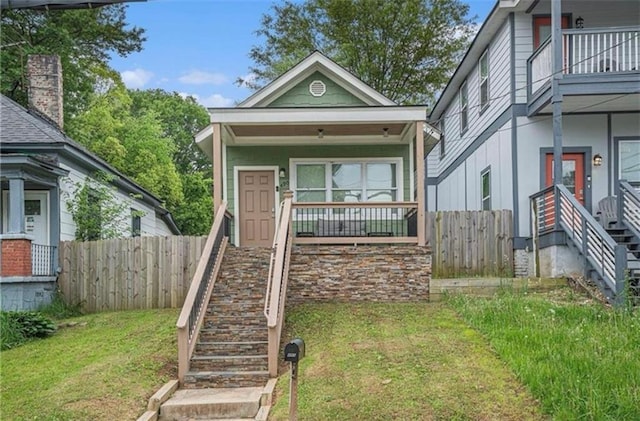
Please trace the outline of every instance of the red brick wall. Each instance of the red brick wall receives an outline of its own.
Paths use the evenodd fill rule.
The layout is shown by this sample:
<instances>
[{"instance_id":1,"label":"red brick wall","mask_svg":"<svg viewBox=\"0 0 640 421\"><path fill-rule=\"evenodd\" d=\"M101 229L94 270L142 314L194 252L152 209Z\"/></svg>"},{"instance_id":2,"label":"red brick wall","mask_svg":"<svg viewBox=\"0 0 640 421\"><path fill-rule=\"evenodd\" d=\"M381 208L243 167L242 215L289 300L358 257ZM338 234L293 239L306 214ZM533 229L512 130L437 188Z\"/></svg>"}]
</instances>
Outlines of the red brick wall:
<instances>
[{"instance_id":1,"label":"red brick wall","mask_svg":"<svg viewBox=\"0 0 640 421\"><path fill-rule=\"evenodd\" d=\"M32 273L31 250L31 241L26 239L3 239L1 242L1 276L30 276Z\"/></svg>"}]
</instances>

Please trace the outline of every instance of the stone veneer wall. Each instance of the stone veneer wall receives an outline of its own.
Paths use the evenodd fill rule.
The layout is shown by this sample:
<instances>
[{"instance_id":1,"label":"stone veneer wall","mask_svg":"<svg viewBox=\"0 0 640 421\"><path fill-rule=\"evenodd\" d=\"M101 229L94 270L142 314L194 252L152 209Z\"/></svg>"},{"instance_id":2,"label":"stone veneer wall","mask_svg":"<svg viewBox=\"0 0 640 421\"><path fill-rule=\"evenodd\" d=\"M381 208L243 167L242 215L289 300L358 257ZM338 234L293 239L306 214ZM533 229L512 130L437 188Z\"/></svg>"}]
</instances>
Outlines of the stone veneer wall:
<instances>
[{"instance_id":1,"label":"stone veneer wall","mask_svg":"<svg viewBox=\"0 0 640 421\"><path fill-rule=\"evenodd\" d=\"M529 255L530 253L526 250L514 250L514 274L516 278L532 276L529 272Z\"/></svg>"},{"instance_id":2,"label":"stone veneer wall","mask_svg":"<svg viewBox=\"0 0 640 421\"><path fill-rule=\"evenodd\" d=\"M379 302L390 302L427 300L429 296L429 284L431 277L431 252L429 248L412 245L361 245L355 246L333 245L306 245L294 247L292 251L288 285L287 305L315 302L352 302L356 301Z\"/></svg>"}]
</instances>

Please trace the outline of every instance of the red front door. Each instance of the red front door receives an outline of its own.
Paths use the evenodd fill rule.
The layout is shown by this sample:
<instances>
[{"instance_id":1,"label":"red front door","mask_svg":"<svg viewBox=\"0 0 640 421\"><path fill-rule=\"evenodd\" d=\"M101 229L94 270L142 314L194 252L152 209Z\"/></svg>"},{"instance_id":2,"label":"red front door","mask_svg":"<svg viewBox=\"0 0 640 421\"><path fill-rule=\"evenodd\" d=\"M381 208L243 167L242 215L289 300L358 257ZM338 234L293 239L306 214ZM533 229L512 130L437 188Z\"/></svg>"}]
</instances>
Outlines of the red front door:
<instances>
[{"instance_id":1,"label":"red front door","mask_svg":"<svg viewBox=\"0 0 640 421\"><path fill-rule=\"evenodd\" d=\"M551 34L551 16L535 16L533 19L533 30L534 46L534 50L538 48L542 42L546 40ZM569 16L562 16L561 21L561 29L568 29L570 26Z\"/></svg>"},{"instance_id":2,"label":"red front door","mask_svg":"<svg viewBox=\"0 0 640 421\"><path fill-rule=\"evenodd\" d=\"M565 153L562 157L562 181L565 186L576 198L584 206L584 153ZM553 154L546 154L546 163L545 167L546 171L546 186L551 186L553 181Z\"/></svg>"}]
</instances>

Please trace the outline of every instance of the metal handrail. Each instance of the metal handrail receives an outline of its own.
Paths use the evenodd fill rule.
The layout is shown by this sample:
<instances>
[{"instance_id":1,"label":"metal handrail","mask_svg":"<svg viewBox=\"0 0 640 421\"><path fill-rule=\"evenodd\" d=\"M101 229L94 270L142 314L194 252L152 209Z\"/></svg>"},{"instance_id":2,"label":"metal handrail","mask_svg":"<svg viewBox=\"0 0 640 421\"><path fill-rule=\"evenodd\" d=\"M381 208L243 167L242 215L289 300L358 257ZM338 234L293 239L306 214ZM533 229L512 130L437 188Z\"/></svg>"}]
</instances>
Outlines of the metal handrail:
<instances>
[{"instance_id":1,"label":"metal handrail","mask_svg":"<svg viewBox=\"0 0 640 421\"><path fill-rule=\"evenodd\" d=\"M623 223L638 237L640 237L640 193L629 183L625 180L620 180L619 185L618 204L619 210L619 221Z\"/></svg>"},{"instance_id":2,"label":"metal handrail","mask_svg":"<svg viewBox=\"0 0 640 421\"><path fill-rule=\"evenodd\" d=\"M178 340L178 377L181 384L189 368L189 362L195 348L197 338L204 319L208 302L209 302L228 240L225 234L226 201L223 201L217 211L211 229L184 302L180 315L176 324Z\"/></svg>"}]
</instances>

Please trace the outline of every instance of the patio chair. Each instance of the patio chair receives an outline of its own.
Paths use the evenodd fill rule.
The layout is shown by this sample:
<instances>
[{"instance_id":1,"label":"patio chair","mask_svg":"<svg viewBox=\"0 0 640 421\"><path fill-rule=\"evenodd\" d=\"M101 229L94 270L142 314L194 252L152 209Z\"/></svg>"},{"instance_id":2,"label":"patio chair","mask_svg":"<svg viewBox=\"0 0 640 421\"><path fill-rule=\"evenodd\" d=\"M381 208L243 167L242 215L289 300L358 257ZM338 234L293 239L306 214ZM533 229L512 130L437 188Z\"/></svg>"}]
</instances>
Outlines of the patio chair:
<instances>
[{"instance_id":1,"label":"patio chair","mask_svg":"<svg viewBox=\"0 0 640 421\"><path fill-rule=\"evenodd\" d=\"M611 225L617 223L617 200L616 196L608 196L599 201L596 216L600 223L605 229L610 228Z\"/></svg>"}]
</instances>

